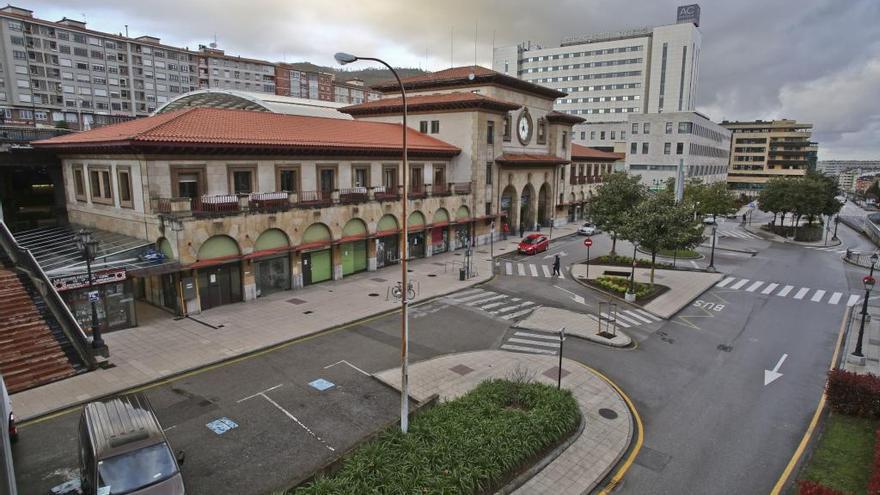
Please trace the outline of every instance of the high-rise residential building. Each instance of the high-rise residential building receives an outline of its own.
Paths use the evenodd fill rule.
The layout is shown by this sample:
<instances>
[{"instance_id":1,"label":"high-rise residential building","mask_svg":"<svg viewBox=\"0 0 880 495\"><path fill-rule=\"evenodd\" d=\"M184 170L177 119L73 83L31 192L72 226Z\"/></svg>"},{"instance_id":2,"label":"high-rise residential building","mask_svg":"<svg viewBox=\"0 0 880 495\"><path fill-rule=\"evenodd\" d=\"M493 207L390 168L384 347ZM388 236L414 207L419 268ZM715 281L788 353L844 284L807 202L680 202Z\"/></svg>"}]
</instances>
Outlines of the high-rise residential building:
<instances>
[{"instance_id":1,"label":"high-rise residential building","mask_svg":"<svg viewBox=\"0 0 880 495\"><path fill-rule=\"evenodd\" d=\"M628 145L626 152L626 170L629 174L641 176L641 183L654 190L665 189L668 181L677 177L678 169L682 165L685 180L698 179L704 183L723 181L727 179L731 132L698 112L672 112L660 114L648 114L630 115Z\"/></svg>"},{"instance_id":2,"label":"high-rise residential building","mask_svg":"<svg viewBox=\"0 0 880 495\"><path fill-rule=\"evenodd\" d=\"M696 104L696 94L702 34L699 29L699 5L679 7L677 24L565 38L558 47L545 48L528 42L513 46L495 48L493 56L493 68L500 72L567 93L556 101L555 110L584 118L585 122L575 127L573 138L578 144L611 150L615 143L627 141L628 117L634 114L694 111Z\"/></svg>"},{"instance_id":3,"label":"high-rise residential building","mask_svg":"<svg viewBox=\"0 0 880 495\"><path fill-rule=\"evenodd\" d=\"M210 46L200 45L198 59L199 81L199 88L233 89L261 93L276 94L276 65L270 62L227 55L223 50Z\"/></svg>"},{"instance_id":4,"label":"high-rise residential building","mask_svg":"<svg viewBox=\"0 0 880 495\"><path fill-rule=\"evenodd\" d=\"M773 177L795 177L805 175L808 169L815 168L817 143L810 141L812 124L799 123L794 120L783 119L770 121L724 121L720 124L733 132L728 173L728 182L732 190L752 195L759 190Z\"/></svg>"}]
</instances>

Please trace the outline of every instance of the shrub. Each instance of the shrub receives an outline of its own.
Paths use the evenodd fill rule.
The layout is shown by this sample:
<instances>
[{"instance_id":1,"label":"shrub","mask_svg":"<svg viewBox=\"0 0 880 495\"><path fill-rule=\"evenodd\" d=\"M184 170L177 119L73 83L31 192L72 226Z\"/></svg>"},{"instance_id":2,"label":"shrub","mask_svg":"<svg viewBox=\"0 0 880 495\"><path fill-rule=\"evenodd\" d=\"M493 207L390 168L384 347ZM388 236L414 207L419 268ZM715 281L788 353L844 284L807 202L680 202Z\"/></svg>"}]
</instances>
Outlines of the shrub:
<instances>
[{"instance_id":1,"label":"shrub","mask_svg":"<svg viewBox=\"0 0 880 495\"><path fill-rule=\"evenodd\" d=\"M598 264L614 265L632 267L632 258L630 257L618 255L604 255L592 259L591 262ZM637 259L637 267L644 268L650 268L651 264L650 260L641 259ZM655 267L662 268L672 268L672 264L661 262L655 263Z\"/></svg>"},{"instance_id":2,"label":"shrub","mask_svg":"<svg viewBox=\"0 0 880 495\"><path fill-rule=\"evenodd\" d=\"M870 418L880 418L880 377L869 374L859 374L840 369L834 369L829 372L828 381L826 387L826 396L830 406L836 412L848 415Z\"/></svg>"},{"instance_id":3,"label":"shrub","mask_svg":"<svg viewBox=\"0 0 880 495\"><path fill-rule=\"evenodd\" d=\"M624 294L628 292L630 284L629 279L623 277L611 276L602 276L594 280L599 285L604 288L620 294ZM635 289L636 299L648 296L654 292L655 288L648 284L636 282Z\"/></svg>"},{"instance_id":4,"label":"shrub","mask_svg":"<svg viewBox=\"0 0 880 495\"><path fill-rule=\"evenodd\" d=\"M798 495L847 495L842 492L832 489L814 481L808 480L799 480L797 484L798 486Z\"/></svg>"}]
</instances>

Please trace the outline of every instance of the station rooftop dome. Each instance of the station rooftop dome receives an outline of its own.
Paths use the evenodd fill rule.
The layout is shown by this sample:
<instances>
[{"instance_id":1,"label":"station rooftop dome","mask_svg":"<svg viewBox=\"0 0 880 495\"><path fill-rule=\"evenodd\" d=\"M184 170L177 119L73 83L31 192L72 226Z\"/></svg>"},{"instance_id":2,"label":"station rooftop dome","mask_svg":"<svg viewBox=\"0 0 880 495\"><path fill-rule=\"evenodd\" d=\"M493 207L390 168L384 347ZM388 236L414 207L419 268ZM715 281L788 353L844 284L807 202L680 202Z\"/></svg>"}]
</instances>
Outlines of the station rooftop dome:
<instances>
[{"instance_id":1,"label":"station rooftop dome","mask_svg":"<svg viewBox=\"0 0 880 495\"><path fill-rule=\"evenodd\" d=\"M202 108L233 109L266 112L281 114L331 118L346 120L352 120L351 116L336 110L349 105L340 103L262 93L220 89L200 89L180 95L161 106L152 115L157 115L187 108Z\"/></svg>"}]
</instances>

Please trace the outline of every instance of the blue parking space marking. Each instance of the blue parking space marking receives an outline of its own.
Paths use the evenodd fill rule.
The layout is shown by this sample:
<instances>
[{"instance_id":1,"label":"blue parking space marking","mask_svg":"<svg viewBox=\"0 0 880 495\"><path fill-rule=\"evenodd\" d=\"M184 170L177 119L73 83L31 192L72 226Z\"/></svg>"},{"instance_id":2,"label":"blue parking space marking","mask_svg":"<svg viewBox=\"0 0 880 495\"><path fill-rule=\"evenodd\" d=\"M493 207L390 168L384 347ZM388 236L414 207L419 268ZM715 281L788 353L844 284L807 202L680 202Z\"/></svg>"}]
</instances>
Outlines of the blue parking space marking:
<instances>
[{"instance_id":1,"label":"blue parking space marking","mask_svg":"<svg viewBox=\"0 0 880 495\"><path fill-rule=\"evenodd\" d=\"M320 391L324 391L335 386L335 384L326 380L321 378L322 379L317 379L309 383L309 385L316 389Z\"/></svg>"},{"instance_id":2,"label":"blue parking space marking","mask_svg":"<svg viewBox=\"0 0 880 495\"><path fill-rule=\"evenodd\" d=\"M206 424L206 427L218 435L221 435L230 430L238 427L238 424L226 417L223 417Z\"/></svg>"}]
</instances>

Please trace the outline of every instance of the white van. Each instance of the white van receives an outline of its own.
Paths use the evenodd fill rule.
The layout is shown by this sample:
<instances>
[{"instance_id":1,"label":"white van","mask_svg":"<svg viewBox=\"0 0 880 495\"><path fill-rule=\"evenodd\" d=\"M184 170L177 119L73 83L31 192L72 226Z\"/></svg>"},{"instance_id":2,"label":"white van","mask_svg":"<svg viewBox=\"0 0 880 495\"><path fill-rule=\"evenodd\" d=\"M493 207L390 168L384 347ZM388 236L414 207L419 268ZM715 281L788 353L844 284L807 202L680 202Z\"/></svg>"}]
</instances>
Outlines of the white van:
<instances>
[{"instance_id":1,"label":"white van","mask_svg":"<svg viewBox=\"0 0 880 495\"><path fill-rule=\"evenodd\" d=\"M12 459L11 445L17 438L17 433L11 403L2 375L0 375L0 494L17 495Z\"/></svg>"}]
</instances>

